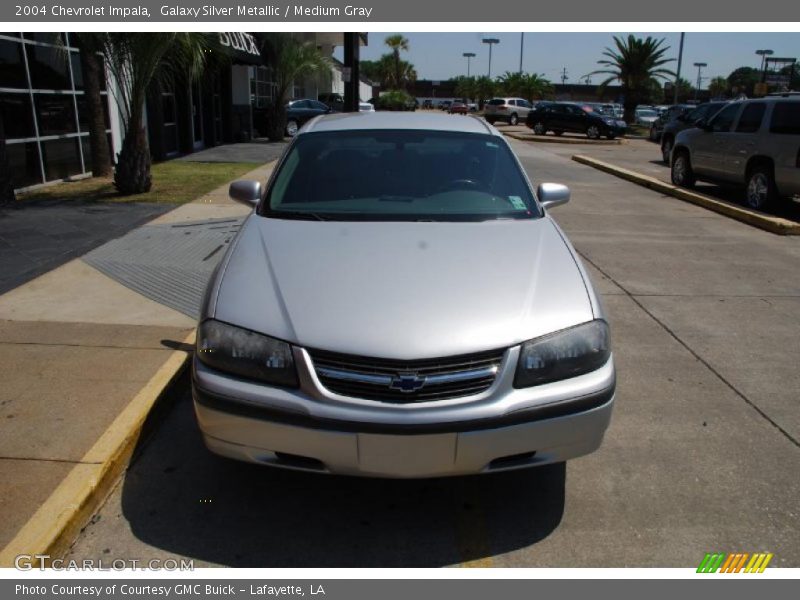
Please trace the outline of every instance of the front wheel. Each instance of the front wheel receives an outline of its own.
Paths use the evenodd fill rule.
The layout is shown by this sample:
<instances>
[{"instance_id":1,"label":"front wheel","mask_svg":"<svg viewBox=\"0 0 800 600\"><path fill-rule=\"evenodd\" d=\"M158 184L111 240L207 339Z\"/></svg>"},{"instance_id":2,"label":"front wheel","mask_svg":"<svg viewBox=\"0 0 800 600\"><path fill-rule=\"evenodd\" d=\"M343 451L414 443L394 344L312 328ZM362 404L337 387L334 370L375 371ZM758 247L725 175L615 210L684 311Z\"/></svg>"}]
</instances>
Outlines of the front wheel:
<instances>
[{"instance_id":1,"label":"front wheel","mask_svg":"<svg viewBox=\"0 0 800 600\"><path fill-rule=\"evenodd\" d=\"M286 128L286 132L287 136L292 137L296 135L299 128L298 122L293 119L287 120Z\"/></svg>"},{"instance_id":2,"label":"front wheel","mask_svg":"<svg viewBox=\"0 0 800 600\"><path fill-rule=\"evenodd\" d=\"M534 133L537 135L545 135L546 133L546 128L544 123L540 121L537 121L532 128Z\"/></svg>"},{"instance_id":3,"label":"front wheel","mask_svg":"<svg viewBox=\"0 0 800 600\"><path fill-rule=\"evenodd\" d=\"M763 166L756 166L750 173L747 180L746 201L748 207L759 210L762 210L771 206L775 201L778 195L772 171L769 167Z\"/></svg>"},{"instance_id":4,"label":"front wheel","mask_svg":"<svg viewBox=\"0 0 800 600\"><path fill-rule=\"evenodd\" d=\"M589 139L600 139L600 131L598 126L594 125L590 125L587 130L586 134Z\"/></svg>"},{"instance_id":5,"label":"front wheel","mask_svg":"<svg viewBox=\"0 0 800 600\"><path fill-rule=\"evenodd\" d=\"M681 187L690 188L694 186L695 182L695 178L688 154L685 150L677 152L673 160L671 171L671 179L673 184Z\"/></svg>"},{"instance_id":6,"label":"front wheel","mask_svg":"<svg viewBox=\"0 0 800 600\"><path fill-rule=\"evenodd\" d=\"M517 125L518 123L518 116L516 113L512 113L509 118L509 124L513 126Z\"/></svg>"},{"instance_id":7,"label":"front wheel","mask_svg":"<svg viewBox=\"0 0 800 600\"><path fill-rule=\"evenodd\" d=\"M658 137L655 127L651 126L649 132L649 139L654 142L657 141L657 137Z\"/></svg>"}]
</instances>

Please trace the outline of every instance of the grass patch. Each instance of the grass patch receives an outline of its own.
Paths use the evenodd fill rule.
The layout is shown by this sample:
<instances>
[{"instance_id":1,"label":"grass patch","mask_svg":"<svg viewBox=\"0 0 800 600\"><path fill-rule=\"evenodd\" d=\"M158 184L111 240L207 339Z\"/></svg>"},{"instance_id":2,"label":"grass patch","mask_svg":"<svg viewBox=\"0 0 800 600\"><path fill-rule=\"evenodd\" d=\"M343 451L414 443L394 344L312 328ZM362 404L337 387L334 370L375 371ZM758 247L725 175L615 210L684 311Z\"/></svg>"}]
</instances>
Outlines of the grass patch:
<instances>
[{"instance_id":1,"label":"grass patch","mask_svg":"<svg viewBox=\"0 0 800 600\"><path fill-rule=\"evenodd\" d=\"M630 135L649 136L650 126L637 125L633 125L628 125L626 131L626 135Z\"/></svg>"},{"instance_id":2,"label":"grass patch","mask_svg":"<svg viewBox=\"0 0 800 600\"><path fill-rule=\"evenodd\" d=\"M49 201L56 200L90 202L142 202L182 204L192 201L226 183L260 166L254 163L205 163L173 160L153 164L151 171L153 184L148 193L125 196L120 196L114 187L112 178L89 178L73 182L66 182L44 187L17 195L17 201L22 202Z\"/></svg>"}]
</instances>

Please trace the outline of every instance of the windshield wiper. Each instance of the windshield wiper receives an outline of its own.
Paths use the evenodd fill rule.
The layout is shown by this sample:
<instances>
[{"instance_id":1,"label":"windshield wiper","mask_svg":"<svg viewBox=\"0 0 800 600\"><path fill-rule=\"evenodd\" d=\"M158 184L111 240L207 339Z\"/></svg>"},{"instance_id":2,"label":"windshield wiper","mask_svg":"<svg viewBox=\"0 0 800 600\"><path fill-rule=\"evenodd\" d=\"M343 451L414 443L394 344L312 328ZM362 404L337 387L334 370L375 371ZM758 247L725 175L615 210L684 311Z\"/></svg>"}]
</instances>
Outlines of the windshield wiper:
<instances>
[{"instance_id":1,"label":"windshield wiper","mask_svg":"<svg viewBox=\"0 0 800 600\"><path fill-rule=\"evenodd\" d=\"M331 219L314 212L298 211L273 211L266 216L277 218L299 220L306 220L327 221Z\"/></svg>"}]
</instances>

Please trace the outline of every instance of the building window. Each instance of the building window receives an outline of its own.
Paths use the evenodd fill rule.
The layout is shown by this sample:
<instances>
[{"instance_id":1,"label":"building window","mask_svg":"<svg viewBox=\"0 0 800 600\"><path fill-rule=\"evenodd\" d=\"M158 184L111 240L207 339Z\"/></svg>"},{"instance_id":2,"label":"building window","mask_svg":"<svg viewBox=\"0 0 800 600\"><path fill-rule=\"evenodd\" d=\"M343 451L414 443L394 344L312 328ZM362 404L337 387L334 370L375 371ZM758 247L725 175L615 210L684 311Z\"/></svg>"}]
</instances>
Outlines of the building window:
<instances>
[{"instance_id":1,"label":"building window","mask_svg":"<svg viewBox=\"0 0 800 600\"><path fill-rule=\"evenodd\" d=\"M7 147L15 188L21 188L82 174L89 173L88 119L79 49L73 46L68 33L37 32L20 34L0 33L0 117L3 121ZM106 134L110 134L108 107L108 95L104 81L101 93L104 101Z\"/></svg>"},{"instance_id":2,"label":"building window","mask_svg":"<svg viewBox=\"0 0 800 600\"><path fill-rule=\"evenodd\" d=\"M253 68L251 80L251 96L252 106L258 108L264 108L271 104L275 98L277 89L277 85L274 80L274 70L270 67L257 66Z\"/></svg>"}]
</instances>

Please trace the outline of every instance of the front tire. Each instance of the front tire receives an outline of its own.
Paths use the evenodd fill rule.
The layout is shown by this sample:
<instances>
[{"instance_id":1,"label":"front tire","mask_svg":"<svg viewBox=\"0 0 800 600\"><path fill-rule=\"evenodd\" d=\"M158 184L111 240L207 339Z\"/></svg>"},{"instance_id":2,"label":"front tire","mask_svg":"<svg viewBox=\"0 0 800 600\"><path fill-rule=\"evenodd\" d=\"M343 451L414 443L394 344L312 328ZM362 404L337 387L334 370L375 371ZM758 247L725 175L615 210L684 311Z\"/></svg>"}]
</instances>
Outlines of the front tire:
<instances>
[{"instance_id":1,"label":"front tire","mask_svg":"<svg viewBox=\"0 0 800 600\"><path fill-rule=\"evenodd\" d=\"M684 149L677 152L673 160L671 170L671 180L674 185L686 188L692 188L696 182L688 153Z\"/></svg>"},{"instance_id":2,"label":"front tire","mask_svg":"<svg viewBox=\"0 0 800 600\"><path fill-rule=\"evenodd\" d=\"M587 129L586 134L588 138L594 140L599 139L601 135L599 127L595 125L590 125Z\"/></svg>"},{"instance_id":3,"label":"front tire","mask_svg":"<svg viewBox=\"0 0 800 600\"><path fill-rule=\"evenodd\" d=\"M509 124L512 126L516 126L518 123L518 116L516 113L512 113L509 118Z\"/></svg>"},{"instance_id":4,"label":"front tire","mask_svg":"<svg viewBox=\"0 0 800 600\"><path fill-rule=\"evenodd\" d=\"M775 202L778 196L777 190L772 169L767 166L757 166L752 169L748 175L746 193L745 199L748 207L758 210L763 210L772 206Z\"/></svg>"},{"instance_id":5,"label":"front tire","mask_svg":"<svg viewBox=\"0 0 800 600\"><path fill-rule=\"evenodd\" d=\"M296 135L299 128L299 125L297 121L293 119L287 120L286 129L286 133L288 137L293 137Z\"/></svg>"},{"instance_id":6,"label":"front tire","mask_svg":"<svg viewBox=\"0 0 800 600\"><path fill-rule=\"evenodd\" d=\"M649 132L649 139L654 142L657 141L658 135L656 130L655 127L651 126Z\"/></svg>"}]
</instances>

